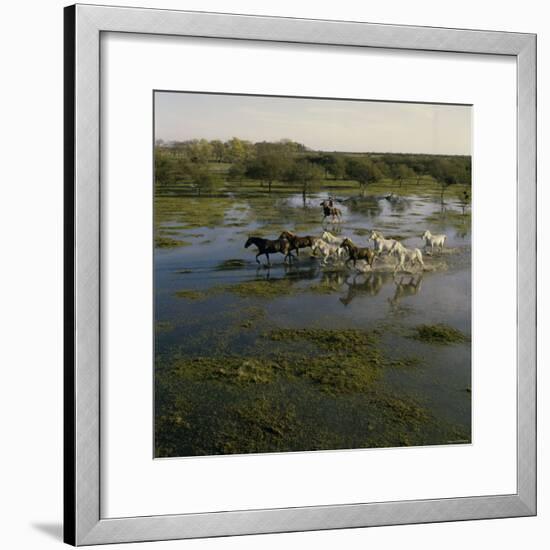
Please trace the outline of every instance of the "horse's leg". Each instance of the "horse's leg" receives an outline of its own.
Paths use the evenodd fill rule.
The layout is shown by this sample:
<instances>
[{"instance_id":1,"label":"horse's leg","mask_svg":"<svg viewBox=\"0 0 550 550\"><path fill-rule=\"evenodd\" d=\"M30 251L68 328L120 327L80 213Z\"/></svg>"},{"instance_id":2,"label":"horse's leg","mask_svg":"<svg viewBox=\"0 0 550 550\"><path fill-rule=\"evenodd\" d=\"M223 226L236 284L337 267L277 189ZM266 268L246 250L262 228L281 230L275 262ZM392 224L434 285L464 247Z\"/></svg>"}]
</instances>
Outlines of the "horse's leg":
<instances>
[{"instance_id":1,"label":"horse's leg","mask_svg":"<svg viewBox=\"0 0 550 550\"><path fill-rule=\"evenodd\" d=\"M259 265L260 263L260 262L258 258L262 253L260 252L258 252L256 256L256 261Z\"/></svg>"},{"instance_id":2,"label":"horse's leg","mask_svg":"<svg viewBox=\"0 0 550 550\"><path fill-rule=\"evenodd\" d=\"M269 257L269 253L267 252L265 252L265 253L267 260L267 266L270 267L271 265Z\"/></svg>"}]
</instances>

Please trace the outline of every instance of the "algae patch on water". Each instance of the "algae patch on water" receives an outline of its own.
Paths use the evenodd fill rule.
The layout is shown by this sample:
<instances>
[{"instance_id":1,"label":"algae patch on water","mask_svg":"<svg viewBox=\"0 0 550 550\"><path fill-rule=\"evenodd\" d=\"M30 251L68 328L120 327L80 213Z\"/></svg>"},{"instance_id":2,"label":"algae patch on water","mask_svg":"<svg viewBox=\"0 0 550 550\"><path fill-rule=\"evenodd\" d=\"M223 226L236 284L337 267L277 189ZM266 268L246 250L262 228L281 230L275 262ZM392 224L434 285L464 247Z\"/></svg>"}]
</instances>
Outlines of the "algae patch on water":
<instances>
[{"instance_id":1,"label":"algae patch on water","mask_svg":"<svg viewBox=\"0 0 550 550\"><path fill-rule=\"evenodd\" d=\"M173 323L170 321L156 321L155 326L155 332L158 333L163 333L172 331L175 328Z\"/></svg>"},{"instance_id":2,"label":"algae patch on water","mask_svg":"<svg viewBox=\"0 0 550 550\"><path fill-rule=\"evenodd\" d=\"M335 330L325 329L278 329L270 332L266 337L277 342L299 342L310 345L314 349L318 349L317 353L295 354L290 358L296 375L314 382L323 393L338 394L362 392L370 388L373 382L380 376L382 368L389 365L381 351L377 333L350 329Z\"/></svg>"},{"instance_id":3,"label":"algae patch on water","mask_svg":"<svg viewBox=\"0 0 550 550\"><path fill-rule=\"evenodd\" d=\"M188 289L183 289L175 292L174 294L176 297L194 301L204 300L209 297L209 293L205 291L196 290Z\"/></svg>"},{"instance_id":4,"label":"algae patch on water","mask_svg":"<svg viewBox=\"0 0 550 550\"><path fill-rule=\"evenodd\" d=\"M175 375L198 380L216 380L236 385L259 384L273 382L277 368L276 363L251 357L224 355L210 357L201 357L183 358L175 363L174 370Z\"/></svg>"},{"instance_id":5,"label":"algae patch on water","mask_svg":"<svg viewBox=\"0 0 550 550\"><path fill-rule=\"evenodd\" d=\"M159 235L155 237L155 248L174 248L188 246L192 245L189 242L176 239L168 236L163 235Z\"/></svg>"},{"instance_id":6,"label":"algae patch on water","mask_svg":"<svg viewBox=\"0 0 550 550\"><path fill-rule=\"evenodd\" d=\"M246 260L238 259L228 259L221 262L214 268L218 271L232 270L236 270L244 268L248 263Z\"/></svg>"},{"instance_id":7,"label":"algae patch on water","mask_svg":"<svg viewBox=\"0 0 550 550\"><path fill-rule=\"evenodd\" d=\"M470 338L459 330L444 324L424 324L416 327L412 337L413 338L423 342L443 345L468 342Z\"/></svg>"},{"instance_id":8,"label":"algae patch on water","mask_svg":"<svg viewBox=\"0 0 550 550\"><path fill-rule=\"evenodd\" d=\"M228 411L228 418L224 425L220 438L224 454L265 452L267 448L270 452L287 450L289 441L299 430L299 423L297 422L295 408L291 406L283 406L264 398L257 398L242 405L230 407Z\"/></svg>"},{"instance_id":9,"label":"algae patch on water","mask_svg":"<svg viewBox=\"0 0 550 550\"><path fill-rule=\"evenodd\" d=\"M288 296L295 294L297 290L293 285L293 281L286 279L263 279L259 280L255 280L224 286L225 290L244 298L249 297L273 299L274 298Z\"/></svg>"}]
</instances>

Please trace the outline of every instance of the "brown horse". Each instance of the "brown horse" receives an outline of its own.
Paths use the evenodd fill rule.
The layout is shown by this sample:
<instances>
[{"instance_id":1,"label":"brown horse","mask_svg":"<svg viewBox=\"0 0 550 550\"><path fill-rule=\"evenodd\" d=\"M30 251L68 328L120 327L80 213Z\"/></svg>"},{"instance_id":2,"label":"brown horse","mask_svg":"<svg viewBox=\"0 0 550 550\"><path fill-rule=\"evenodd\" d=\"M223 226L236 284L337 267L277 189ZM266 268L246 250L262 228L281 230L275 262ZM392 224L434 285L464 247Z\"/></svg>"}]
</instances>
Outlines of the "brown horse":
<instances>
[{"instance_id":1,"label":"brown horse","mask_svg":"<svg viewBox=\"0 0 550 550\"><path fill-rule=\"evenodd\" d=\"M345 264L347 264L352 261L355 268L357 260L365 260L371 269L372 269L375 259L376 261L377 254L375 251L369 248L360 248L354 245L351 240L346 238L342 243L340 247L345 249L348 253L349 257Z\"/></svg>"},{"instance_id":2,"label":"brown horse","mask_svg":"<svg viewBox=\"0 0 550 550\"><path fill-rule=\"evenodd\" d=\"M290 244L290 251L296 250L298 256L299 254L299 249L309 247L313 248L314 244L315 237L309 236L300 237L288 231L284 231L280 234L279 239L286 239Z\"/></svg>"},{"instance_id":3,"label":"brown horse","mask_svg":"<svg viewBox=\"0 0 550 550\"><path fill-rule=\"evenodd\" d=\"M336 221L341 221L342 215L341 210L333 206L333 200L325 200L320 203L320 205L323 209L324 216L322 221L324 221L327 217L331 216L333 222Z\"/></svg>"},{"instance_id":4,"label":"brown horse","mask_svg":"<svg viewBox=\"0 0 550 550\"><path fill-rule=\"evenodd\" d=\"M256 263L260 263L258 257L262 255L266 255L267 261L267 266L271 265L269 257L269 253L280 253L285 255L284 262L286 262L287 258L291 261L292 255L289 241L285 239L270 240L253 236L248 238L244 246L246 248L252 245L256 246L258 250L256 257Z\"/></svg>"}]
</instances>

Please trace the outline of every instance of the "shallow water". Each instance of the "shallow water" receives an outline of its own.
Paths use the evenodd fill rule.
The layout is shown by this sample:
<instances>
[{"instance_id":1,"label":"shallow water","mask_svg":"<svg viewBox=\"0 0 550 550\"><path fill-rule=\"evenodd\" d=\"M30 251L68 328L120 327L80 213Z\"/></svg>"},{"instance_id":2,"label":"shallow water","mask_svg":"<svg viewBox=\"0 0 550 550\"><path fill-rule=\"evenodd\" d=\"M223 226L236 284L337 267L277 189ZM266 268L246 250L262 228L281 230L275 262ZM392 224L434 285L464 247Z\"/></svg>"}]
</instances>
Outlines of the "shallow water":
<instances>
[{"instance_id":1,"label":"shallow water","mask_svg":"<svg viewBox=\"0 0 550 550\"><path fill-rule=\"evenodd\" d=\"M191 243L184 247L154 250L157 375L156 379L156 419L157 456L280 451L465 442L470 440L471 404L470 342L437 345L410 338L418 325L443 323L470 336L471 314L470 224L457 203L447 199L444 208L437 199L412 195L394 204L382 197L364 197L340 194L343 223L322 225L319 203L327 194L310 195L304 204L302 195L246 197L233 194L208 226L186 227L193 220L191 214L177 212L162 218L156 231L169 230L172 237ZM339 396L308 379L279 375L269 381L232 385L215 378L179 374L172 368L180 357L208 357L223 362L228 355L262 360L270 354L288 351L308 354L310 343L266 342L266 332L282 328L377 331L381 352L390 359L410 359L413 366L385 366L367 392L348 392ZM447 234L446 253L424 257L430 271L392 274L383 261L371 274L343 268L325 268L305 248L292 266L285 266L282 255L271 256L271 269L255 262L255 247L243 248L248 235L256 234L275 239L283 228L304 235L320 236L324 229L350 238L360 246L368 246L368 233L374 229L401 240L408 248L422 247L421 236L425 229ZM276 293L244 292L241 285L261 281L283 286ZM404 416L395 416L395 402L386 416L379 396L398 399ZM425 411L430 420L408 421L411 403Z\"/></svg>"}]
</instances>

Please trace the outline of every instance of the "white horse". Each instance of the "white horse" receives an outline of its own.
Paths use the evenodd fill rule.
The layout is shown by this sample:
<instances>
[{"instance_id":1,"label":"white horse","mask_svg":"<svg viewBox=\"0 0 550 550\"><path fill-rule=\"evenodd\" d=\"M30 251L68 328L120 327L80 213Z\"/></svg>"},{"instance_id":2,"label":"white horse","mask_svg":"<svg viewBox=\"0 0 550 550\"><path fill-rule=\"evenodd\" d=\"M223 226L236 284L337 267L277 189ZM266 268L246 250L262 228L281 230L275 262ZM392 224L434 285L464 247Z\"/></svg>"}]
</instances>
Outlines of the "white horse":
<instances>
[{"instance_id":1,"label":"white horse","mask_svg":"<svg viewBox=\"0 0 550 550\"><path fill-rule=\"evenodd\" d=\"M398 242L394 239L385 239L382 234L376 231L372 231L369 241L370 240L374 242L374 250L380 253L386 251L390 252L391 248L394 244Z\"/></svg>"},{"instance_id":2,"label":"white horse","mask_svg":"<svg viewBox=\"0 0 550 550\"><path fill-rule=\"evenodd\" d=\"M327 231L324 231L321 236L321 239L327 243L332 244L334 244L340 246L344 240L344 238L338 237Z\"/></svg>"},{"instance_id":3,"label":"white horse","mask_svg":"<svg viewBox=\"0 0 550 550\"><path fill-rule=\"evenodd\" d=\"M327 265L327 260L329 259L333 261L341 261L345 260L346 256L346 251L337 244L329 243L322 239L315 239L313 243L312 249L314 254L320 252L322 256L322 261L323 265Z\"/></svg>"},{"instance_id":4,"label":"white horse","mask_svg":"<svg viewBox=\"0 0 550 550\"><path fill-rule=\"evenodd\" d=\"M440 251L444 250L443 249L446 238L446 235L444 234L433 235L429 230L426 230L422 236L422 238L425 242L425 251L429 247L431 247L431 252L433 255L434 247L439 247Z\"/></svg>"},{"instance_id":5,"label":"white horse","mask_svg":"<svg viewBox=\"0 0 550 550\"><path fill-rule=\"evenodd\" d=\"M394 245L393 244L390 250L390 253L398 258L398 260L394 269L394 273L399 270L405 271L405 262L408 262L411 268L417 263L421 266L422 270L424 268L424 264L421 251L417 248L412 249L408 249L400 243L396 241Z\"/></svg>"}]
</instances>

